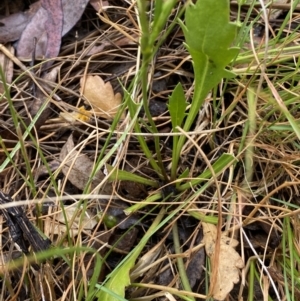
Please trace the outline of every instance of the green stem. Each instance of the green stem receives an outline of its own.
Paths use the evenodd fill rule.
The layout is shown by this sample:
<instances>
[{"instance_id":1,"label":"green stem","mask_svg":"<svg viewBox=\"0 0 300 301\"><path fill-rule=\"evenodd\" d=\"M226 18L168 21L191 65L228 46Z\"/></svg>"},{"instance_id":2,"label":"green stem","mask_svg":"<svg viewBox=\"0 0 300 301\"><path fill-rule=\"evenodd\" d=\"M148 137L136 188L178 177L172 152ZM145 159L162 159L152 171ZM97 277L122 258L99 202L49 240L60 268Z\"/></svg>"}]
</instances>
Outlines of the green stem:
<instances>
[{"instance_id":1,"label":"green stem","mask_svg":"<svg viewBox=\"0 0 300 301\"><path fill-rule=\"evenodd\" d=\"M179 272L182 285L185 291L192 292L189 281L187 276L186 271L182 257L178 257L177 260L177 265ZM177 222L174 222L172 230L173 234L173 239L175 251L176 254L181 254L182 252L180 246L179 236ZM191 296L191 299L195 301L195 298Z\"/></svg>"}]
</instances>

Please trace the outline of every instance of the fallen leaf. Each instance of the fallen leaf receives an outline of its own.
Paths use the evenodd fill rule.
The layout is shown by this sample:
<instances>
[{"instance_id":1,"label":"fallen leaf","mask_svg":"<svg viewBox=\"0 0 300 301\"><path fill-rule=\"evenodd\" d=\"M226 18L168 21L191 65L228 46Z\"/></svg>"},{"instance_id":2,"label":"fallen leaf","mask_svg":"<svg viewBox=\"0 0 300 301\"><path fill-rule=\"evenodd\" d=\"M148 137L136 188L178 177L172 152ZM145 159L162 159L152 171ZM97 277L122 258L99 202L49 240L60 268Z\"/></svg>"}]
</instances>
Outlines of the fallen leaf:
<instances>
[{"instance_id":1,"label":"fallen leaf","mask_svg":"<svg viewBox=\"0 0 300 301\"><path fill-rule=\"evenodd\" d=\"M62 4L62 0L41 0L42 5L47 12L48 13L48 17L45 23L47 34L47 46L46 50L45 57L48 58L56 57L58 54L60 49L62 33L63 25L63 17Z\"/></svg>"},{"instance_id":2,"label":"fallen leaf","mask_svg":"<svg viewBox=\"0 0 300 301\"><path fill-rule=\"evenodd\" d=\"M86 78L82 78L80 82L81 87L80 91L87 101L87 102L92 108L92 112L98 116L108 119L111 119L115 117L121 104L122 97L120 93L115 94L111 85L110 82L105 83L100 76L87 76Z\"/></svg>"},{"instance_id":3,"label":"fallen leaf","mask_svg":"<svg viewBox=\"0 0 300 301\"><path fill-rule=\"evenodd\" d=\"M60 48L63 26L63 21L64 15L62 9L62 0L41 0L41 5L24 30L18 42L17 50L17 54L19 57L28 58L32 57L32 53L35 47L36 56L43 58L52 58L58 55ZM37 38L36 45L32 39ZM43 67L49 66L51 62L49 62Z\"/></svg>"},{"instance_id":4,"label":"fallen leaf","mask_svg":"<svg viewBox=\"0 0 300 301\"><path fill-rule=\"evenodd\" d=\"M213 298L217 300L224 300L235 284L239 282L239 269L243 269L244 265L243 261L239 254L235 251L234 247L238 245L238 241L232 238L229 238L224 232L221 237L221 241L219 259L219 266L214 268L214 263L213 261L216 244L217 234L217 229L215 225L202 222L204 236L203 241L207 255L210 257L211 261L212 269L217 267L217 280L214 284L213 294Z\"/></svg>"},{"instance_id":5,"label":"fallen leaf","mask_svg":"<svg viewBox=\"0 0 300 301\"><path fill-rule=\"evenodd\" d=\"M23 60L31 60L32 58L33 51L35 51L36 58L42 59L46 57L47 39L46 24L48 16L47 10L43 7L40 1L35 3L33 7L31 5L30 9L34 10L34 15L28 19L28 22L25 28L22 32L18 40L16 49L18 57ZM34 39L37 39L35 44Z\"/></svg>"},{"instance_id":6,"label":"fallen leaf","mask_svg":"<svg viewBox=\"0 0 300 301\"><path fill-rule=\"evenodd\" d=\"M69 228L69 236L73 237L83 230L87 232L91 232L91 230L97 225L97 220L96 216L94 216L86 209L84 213L76 206L72 205L64 208L64 213L61 211L55 215L55 224L53 228L53 234L61 235L66 233ZM66 227L66 220L70 223ZM65 218L66 215L66 219Z\"/></svg>"},{"instance_id":7,"label":"fallen leaf","mask_svg":"<svg viewBox=\"0 0 300 301\"><path fill-rule=\"evenodd\" d=\"M60 164L61 163L57 160L53 160L49 162L48 161L47 166L43 165L40 166L33 172L34 176L34 180L36 184L38 180L41 176L49 175L49 170L51 173L55 171L59 168Z\"/></svg>"},{"instance_id":8,"label":"fallen leaf","mask_svg":"<svg viewBox=\"0 0 300 301\"><path fill-rule=\"evenodd\" d=\"M88 156L77 151L74 145L73 138L72 134L70 136L65 144L61 149L60 158L62 166L62 171L63 173L73 185L79 189L84 190L86 186L95 167L94 163ZM100 170L93 178L91 182L91 187L94 188L104 179L104 175Z\"/></svg>"},{"instance_id":9,"label":"fallen leaf","mask_svg":"<svg viewBox=\"0 0 300 301\"><path fill-rule=\"evenodd\" d=\"M20 59L27 60L31 60L33 51L35 48L36 58L40 59L56 57L59 53L61 41L61 37L70 31L82 15L89 0L42 0L32 4L27 11L13 14L0 20L0 42L3 43L14 41L18 41L17 46L17 55ZM37 41L36 46L34 43L34 37Z\"/></svg>"},{"instance_id":10,"label":"fallen leaf","mask_svg":"<svg viewBox=\"0 0 300 301\"><path fill-rule=\"evenodd\" d=\"M31 17L33 17L34 13L35 12L26 11L28 12L19 12L11 15L0 19L0 41L1 43L5 43L18 40L29 22Z\"/></svg>"},{"instance_id":11,"label":"fallen leaf","mask_svg":"<svg viewBox=\"0 0 300 301\"><path fill-rule=\"evenodd\" d=\"M89 1L90 0L62 0L62 2L64 17L63 27L62 36L63 36L71 30L81 17Z\"/></svg>"}]
</instances>

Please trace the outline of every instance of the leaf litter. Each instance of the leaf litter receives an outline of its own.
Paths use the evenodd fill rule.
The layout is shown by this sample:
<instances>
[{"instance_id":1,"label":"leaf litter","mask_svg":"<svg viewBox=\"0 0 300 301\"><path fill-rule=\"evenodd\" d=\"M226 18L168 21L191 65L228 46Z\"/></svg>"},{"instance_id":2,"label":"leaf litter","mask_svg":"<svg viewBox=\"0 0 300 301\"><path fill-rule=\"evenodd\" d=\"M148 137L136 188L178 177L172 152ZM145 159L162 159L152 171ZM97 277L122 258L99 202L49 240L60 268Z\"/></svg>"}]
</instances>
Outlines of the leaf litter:
<instances>
[{"instance_id":1,"label":"leaf litter","mask_svg":"<svg viewBox=\"0 0 300 301\"><path fill-rule=\"evenodd\" d=\"M239 282L239 274L240 270L244 267L244 263L241 257L234 248L238 245L238 241L234 239L227 236L226 233L222 233L220 244L219 260L217 268L217 279L215 283L213 283L213 298L220 300L224 300L235 284ZM203 236L204 234L203 242L205 245L206 254L208 255L211 260L212 270L214 267L214 262L216 245L217 237L217 228L214 224L202 223L203 229Z\"/></svg>"},{"instance_id":2,"label":"leaf litter","mask_svg":"<svg viewBox=\"0 0 300 301\"><path fill-rule=\"evenodd\" d=\"M120 108L122 97L120 93L115 94L111 85L110 82L104 82L100 76L87 76L86 78L82 78L80 82L82 95L86 98L86 103L92 107L92 111L91 112L97 116L102 117L106 119L111 119L115 117L117 113Z\"/></svg>"},{"instance_id":3,"label":"leaf litter","mask_svg":"<svg viewBox=\"0 0 300 301\"><path fill-rule=\"evenodd\" d=\"M91 178L94 168L94 162L86 155L76 150L74 145L73 136L71 135L65 144L62 148L60 154L61 168L62 172L72 184L76 187L81 190L85 189L87 184L90 180L91 188L93 189L103 180L105 176L101 170L96 173L92 179ZM111 192L111 189L107 188L106 189L107 192Z\"/></svg>"},{"instance_id":4,"label":"leaf litter","mask_svg":"<svg viewBox=\"0 0 300 301\"><path fill-rule=\"evenodd\" d=\"M121 105L122 97L119 92L115 94L110 82L104 82L100 76L94 76L88 75L87 77L80 80L80 92L83 96L86 104L91 107L91 110L87 110L84 106L79 107L77 111L67 112L63 112L59 115L68 122L73 123L80 120L86 122L90 121L92 116L100 117L111 120L115 117ZM126 117L123 113L122 118Z\"/></svg>"},{"instance_id":5,"label":"leaf litter","mask_svg":"<svg viewBox=\"0 0 300 301\"><path fill-rule=\"evenodd\" d=\"M88 0L41 0L32 4L28 11L16 13L1 19L2 26L0 28L0 42L3 43L17 41L17 56L24 60L31 60L34 49L35 49L36 58L54 58L59 54L62 37L71 30L71 29L81 17L88 2ZM36 44L34 41L36 38Z\"/></svg>"},{"instance_id":6,"label":"leaf litter","mask_svg":"<svg viewBox=\"0 0 300 301\"><path fill-rule=\"evenodd\" d=\"M12 187L23 200L30 198L52 196L59 199L61 195L70 195L70 200L74 201L71 197L82 192L90 178L95 158L101 155L106 156L115 145L118 138L123 132L117 127L113 135L109 136L111 122L122 102L122 98L116 96L117 77L125 88L129 87L134 75L140 71L136 69L137 37L131 33L137 28L136 15L134 9L125 2L117 1L102 2L105 6L105 13L101 14L101 22L98 22L95 11L90 7L86 6L85 13L81 18L80 25L61 42L61 34L59 40L54 43L52 49L45 47L49 35L44 33L47 38L38 38L37 53L42 57L48 56L59 48L60 53L54 57L55 63L60 65L57 79L50 79L50 83L58 83L55 94L59 95L59 99L50 97L38 89L38 96L33 91L31 82L28 77L20 74L19 65L14 65L12 82L9 73L10 66L6 72L7 81L11 81L11 95L14 106L22 119L31 118L35 116L44 101L50 100L48 114L32 132L34 138L38 139L39 146L50 166L51 172L65 169L60 173L55 173L55 185L51 184L49 170L42 167L35 180L37 191L35 195L24 183L23 179L29 179L44 162L40 160L33 142L29 139L25 141L26 152L33 170L26 169L22 154L15 157L14 166L8 165L6 169L6 173L1 180L2 187ZM95 212L89 212L101 207L103 211L116 217L118 226L108 230L103 220L94 225L94 229L92 225L79 233L74 232L71 240L83 246L91 246L99 251L103 259L112 248L110 242L115 243L132 226L139 231L136 238L134 232L128 235L117 247L132 249L143 237L156 213L151 211L150 218L140 221L140 217L150 212L153 208L150 204L134 218L129 217L126 224L123 210L135 202L142 202L149 195L158 194L158 189L151 187L145 187L146 193L141 197L141 193L135 184L131 186L124 181L124 183L107 183L111 197L116 197L119 188L126 190L129 194L119 193L117 198L122 198L126 206L110 200L95 199L93 194L88 201L89 207L87 212L94 216ZM163 47L163 51L157 54L157 58L153 65L156 74L166 82L162 89L151 86L153 78L149 72L149 103L157 102L160 110L160 103L164 104L164 109L154 114L156 124L163 127L169 136L166 140L162 135L160 142L164 157L164 164L170 164L172 144L170 117L167 111L164 116L160 116L165 110L167 100L176 85L181 82L185 97L189 100L189 96L193 94L193 76L191 72L191 63L188 54L182 46L182 34L179 28ZM232 94L229 98L221 96L221 91L215 91L222 106L215 108L209 96L205 103L207 110L205 127L201 127L202 110L194 128L205 129L200 135L194 134L197 144L203 148L209 160L214 161L222 152L238 153L238 148L241 144L240 135L243 131L244 122L248 122L244 111L247 106L244 96L237 100L235 96L234 84L230 81L230 91L224 91ZM158 233L149 240L139 257L134 258L130 261L130 265L123 268L124 280L120 294L124 293L126 284L130 276L130 270L141 257L154 246L160 244L162 251L158 250L154 252L157 259L152 258L152 253L148 254L150 258L144 257L145 263L151 265L154 260L158 262L156 266L144 275L136 273L135 282L140 282L146 286L157 279L163 272L159 263L162 258L171 263L169 266L170 286L160 290L152 290L154 300L158 300L159 296L155 295L161 293L165 290L181 287L174 257L178 256L189 257L185 262L187 269L187 274L194 293L205 293L203 281L208 275L208 265L203 270L203 248L199 248L199 252L189 251L191 245L188 241L198 240L196 236L185 229L187 236L181 240L185 252L181 254L171 254L172 239L162 239L164 233ZM281 189L280 193L276 192L277 183L281 181L287 184L289 177L283 169L287 168L289 175L297 177L298 166L294 162L298 160L298 150L290 148L287 156L283 156L284 150L282 144L282 139L278 139L278 144L273 147L268 143L270 137L274 137L274 131L265 130L258 134L257 157L253 158L253 167L257 173L250 184L254 195L259 197L254 200L249 197L250 207L260 202L259 196L274 192L275 198L282 198L281 194L298 195L298 190L296 185ZM71 272L70 266L62 264L63 260L57 259L53 260L49 279L44 279L50 287L46 300L50 293L54 293L52 300L62 298L59 292L64 291L66 300L72 300L72 295L69 291L77 293L86 283L84 279L89 279L93 270L88 260L83 260L72 253L76 268ZM124 168L124 162L133 162L134 168L130 169L133 173L139 173L155 181L160 185L159 179L151 172L144 171L143 167L149 166L148 162L141 152L137 144L135 135L129 132L125 144L120 147L121 151L113 154L108 163L118 162L120 168ZM181 165L178 172L187 172L186 178L192 178L204 171L207 167L193 146L187 143L185 152L181 154ZM1 109L1 136L10 150L18 141L6 100L0 103ZM231 240L224 238L220 249L224 251L224 256L220 253L220 260L224 269L228 269L234 280L238 280L240 258L235 255L230 265L223 257L229 253L239 251L237 246L231 244ZM6 32L15 42L35 15L27 16L28 11L23 11L16 25L6 17L2 19L4 26L0 27L0 31L15 28L10 32ZM206 190L192 205L205 216L215 206L214 199L215 185ZM88 89L86 96L80 83L91 76L102 79L100 90L95 88L98 94L110 95L111 101L100 100L94 95L89 99L88 95L93 92L94 86ZM241 182L239 177L235 178L236 183L232 184L224 175L221 181L226 181L228 189L224 196L223 206L226 217L230 211L229 205ZM267 99L259 99L258 104L257 114L264 122L268 122L264 117L274 109L273 103L266 111ZM101 270L102 275L98 278L100 284L115 266L113 261L117 256L113 250L112 256L105 262L106 267ZM2 233L3 248L0 253L5 258L11 257L9 241L4 225ZM153 148L153 138L149 134L149 130L146 119L140 114L141 123L146 126L142 128L145 141L149 146ZM134 294L151 298L147 293L149 288L136 290L130 286L126 291L126 295L134 298ZM225 291L230 291L229 280L224 289L218 282L215 287L215 296L222 298ZM91 180L91 186L96 187L105 178L102 171ZM67 109L70 116L66 123L62 123L57 117L61 114L62 108ZM36 286L31 285L36 278L28 272L30 291L39 296L43 294L36 291ZM206 243L207 247L207 255L213 253L216 247L210 237ZM27 59L31 60L31 48L25 43L19 47L24 49ZM12 291L2 286L2 293L8 300L14 297ZM234 125L235 129L230 133L218 119L219 114L227 125ZM21 287L19 280L8 272L13 287ZM243 175L243 169L237 164L233 174ZM112 67L123 66L124 73L116 73ZM33 214L30 205L26 213L33 219L38 218ZM249 250L245 250L246 254L245 261L253 255ZM64 240L62 246L68 245L72 249L72 242ZM40 98L41 102L33 107L33 99ZM279 264L275 272L282 276L282 270ZM278 91L286 84L290 87L290 83L283 83L279 82ZM135 102L142 96L138 93L133 95ZM239 299L232 289L230 298ZM267 183L262 183L260 175L264 174ZM293 144L293 136L290 131L287 135ZM103 88L106 82L110 82L111 88ZM34 66L33 72L38 75L38 66ZM278 284L284 292L282 281L278 280ZM175 205L168 203L168 209L173 209ZM88 52L90 57L88 64L85 57ZM240 82L241 86L247 86L249 82ZM3 132L9 133L14 135L4 137ZM126 37L121 34L123 30L128 31ZM268 211L273 209L261 208L261 212ZM118 262L122 261L124 257L119 254ZM86 267L88 278L83 277ZM191 254L195 255L196 261L192 261ZM229 104L233 114L228 114ZM281 255L277 250L267 254L275 253ZM51 14L46 17L50 23ZM177 217L182 221L181 212ZM213 47L213 37L209 41ZM84 148L80 147L85 139ZM75 12L81 15L81 9ZM53 70L53 66L49 66L49 71ZM295 220L295 229L297 229L297 220ZM134 37L129 44L129 37ZM244 154L239 154L242 161ZM173 224L165 223L170 228ZM74 16L73 21L80 19ZM44 81L49 79L43 75ZM103 150L104 144L109 146ZM269 289L266 281L265 288ZM272 118L276 120L276 113ZM118 9L114 6L119 3ZM115 24L114 28L108 26ZM262 207L267 205L263 202ZM78 34L75 39L76 30ZM212 118L211 112L215 114Z\"/></svg>"}]
</instances>

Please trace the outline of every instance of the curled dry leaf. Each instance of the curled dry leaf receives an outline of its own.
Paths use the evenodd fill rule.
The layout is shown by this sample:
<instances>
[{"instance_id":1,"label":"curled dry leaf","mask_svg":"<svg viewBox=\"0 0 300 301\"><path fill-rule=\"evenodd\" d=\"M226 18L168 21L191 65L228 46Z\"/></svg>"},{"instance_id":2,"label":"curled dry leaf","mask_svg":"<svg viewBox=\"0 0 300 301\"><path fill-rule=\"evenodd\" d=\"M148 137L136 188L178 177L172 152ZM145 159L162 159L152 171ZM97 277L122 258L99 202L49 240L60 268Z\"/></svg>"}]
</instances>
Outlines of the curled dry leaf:
<instances>
[{"instance_id":1,"label":"curled dry leaf","mask_svg":"<svg viewBox=\"0 0 300 301\"><path fill-rule=\"evenodd\" d=\"M111 85L110 82L105 83L100 76L87 76L86 78L82 78L80 82L81 88L81 92L87 101L87 102L92 108L92 113L98 115L96 116L102 117L108 119L113 119L118 111L121 104L122 97L120 93L115 94Z\"/></svg>"},{"instance_id":2,"label":"curled dry leaf","mask_svg":"<svg viewBox=\"0 0 300 301\"><path fill-rule=\"evenodd\" d=\"M210 257L211 261L212 268L216 268L218 270L216 283L214 285L213 293L213 297L217 300L224 300L233 287L233 285L239 282L239 269L243 269L244 265L243 261L239 254L235 251L234 247L239 243L234 239L227 237L225 232L222 234L221 241L219 259L219 267L214 267L214 262L213 261L216 243L217 235L217 229L215 225L206 223L202 223L204 236L203 241L207 255Z\"/></svg>"},{"instance_id":3,"label":"curled dry leaf","mask_svg":"<svg viewBox=\"0 0 300 301\"><path fill-rule=\"evenodd\" d=\"M60 154L60 158L62 166L62 171L63 173L73 185L79 189L84 190L89 180L91 175L94 168L94 163L87 155L83 154L76 150L74 145L73 138L72 134L68 139L64 146L63 146ZM91 182L92 188L96 187L104 178L103 174L100 170L94 177Z\"/></svg>"},{"instance_id":4,"label":"curled dry leaf","mask_svg":"<svg viewBox=\"0 0 300 301\"><path fill-rule=\"evenodd\" d=\"M21 35L18 41L16 51L17 49L17 56L24 60L31 60L33 51L36 53L36 57L41 59L45 58L45 56L47 49L47 35L46 24L48 16L47 11L41 4L39 8L34 15L30 20ZM34 39L37 39L35 44Z\"/></svg>"}]
</instances>

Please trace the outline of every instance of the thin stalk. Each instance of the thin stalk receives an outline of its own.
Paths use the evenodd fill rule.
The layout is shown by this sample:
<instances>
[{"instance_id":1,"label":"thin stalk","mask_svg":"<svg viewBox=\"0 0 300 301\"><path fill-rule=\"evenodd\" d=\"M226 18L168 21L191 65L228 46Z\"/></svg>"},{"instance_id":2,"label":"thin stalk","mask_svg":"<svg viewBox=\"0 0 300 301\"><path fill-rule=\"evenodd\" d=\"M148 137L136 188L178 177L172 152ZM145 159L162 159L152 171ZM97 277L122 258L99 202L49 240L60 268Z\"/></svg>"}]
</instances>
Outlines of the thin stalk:
<instances>
[{"instance_id":1,"label":"thin stalk","mask_svg":"<svg viewBox=\"0 0 300 301\"><path fill-rule=\"evenodd\" d=\"M140 71L142 90L142 97L145 113L153 133L158 133L157 128L152 118L148 105L148 67L153 59L162 43L176 24L176 20L183 14L184 8L180 10L178 15L171 23L171 24L163 35L159 38L157 44L156 42L164 26L167 24L171 10L175 7L177 1L173 0L167 2L159 0L156 3L153 25L150 33L150 21L148 20L146 12L147 8L146 2L141 0L137 2L138 6L139 18L142 33L141 40L141 52L143 56L143 63ZM164 167L160 149L160 141L158 136L154 136L154 142L157 161L162 177L165 181L169 180ZM140 137L139 139L140 143L143 143L143 149L147 149L148 154L148 147ZM150 161L153 166L152 160L150 160Z\"/></svg>"},{"instance_id":2,"label":"thin stalk","mask_svg":"<svg viewBox=\"0 0 300 301\"><path fill-rule=\"evenodd\" d=\"M294 251L294 240L292 231L290 223L290 219L287 217L284 222L287 235L288 244L289 250L289 259L291 263L295 263L294 254L293 249ZM293 264L291 264L290 282L291 290L291 300L295 300L295 277ZM285 270L288 265L285 264Z\"/></svg>"},{"instance_id":3,"label":"thin stalk","mask_svg":"<svg viewBox=\"0 0 300 301\"><path fill-rule=\"evenodd\" d=\"M146 15L146 5L145 1L138 1L139 19L142 32L141 41L140 39L141 47L141 52L143 56L143 62L141 67L140 74L142 90L142 98L144 110L153 132L154 133L159 133L154 122L151 115L148 104L148 67L151 61L155 54L152 49L152 45L150 45L149 26L149 22ZM155 149L157 157L158 165L160 169L160 173L162 174L164 179L167 180L168 178L165 171L162 160L159 143L159 137L154 135L154 141Z\"/></svg>"},{"instance_id":4,"label":"thin stalk","mask_svg":"<svg viewBox=\"0 0 300 301\"><path fill-rule=\"evenodd\" d=\"M142 94L144 110L148 120L152 129L153 133L158 133L157 127L156 126L153 120L149 109L148 102L148 66L150 62L151 58L151 56L146 56L143 63L141 70L142 90ZM159 140L159 136L155 135L154 138L155 151L157 156L157 161L164 179L167 181L168 177L164 168L161 154Z\"/></svg>"},{"instance_id":5,"label":"thin stalk","mask_svg":"<svg viewBox=\"0 0 300 301\"><path fill-rule=\"evenodd\" d=\"M189 291L187 292L192 292L192 290L187 276L185 266L182 257L178 257L177 260L177 266L179 271L180 277L184 290ZM176 220L173 225L172 231L173 233L173 238L175 253L177 254L181 254L182 252L180 246L179 235L178 230L178 226ZM190 298L195 301L196 300L192 295Z\"/></svg>"},{"instance_id":6,"label":"thin stalk","mask_svg":"<svg viewBox=\"0 0 300 301\"><path fill-rule=\"evenodd\" d=\"M248 291L248 301L254 300L254 289L255 269L255 265L253 260L251 260L250 265L249 274Z\"/></svg>"}]
</instances>

